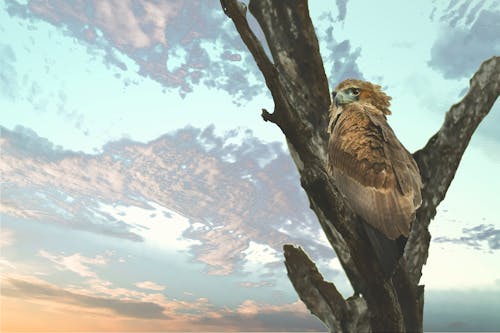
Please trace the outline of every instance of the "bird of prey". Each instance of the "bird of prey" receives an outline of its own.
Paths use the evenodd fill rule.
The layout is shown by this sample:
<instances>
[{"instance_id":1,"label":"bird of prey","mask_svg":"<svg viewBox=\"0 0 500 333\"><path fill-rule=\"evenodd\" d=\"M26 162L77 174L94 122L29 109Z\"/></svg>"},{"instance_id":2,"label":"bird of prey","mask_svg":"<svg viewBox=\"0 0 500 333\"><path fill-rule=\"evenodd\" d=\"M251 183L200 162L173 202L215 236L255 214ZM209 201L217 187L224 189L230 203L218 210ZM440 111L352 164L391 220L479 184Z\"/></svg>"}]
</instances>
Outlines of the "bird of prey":
<instances>
[{"instance_id":1,"label":"bird of prey","mask_svg":"<svg viewBox=\"0 0 500 333\"><path fill-rule=\"evenodd\" d=\"M356 213L379 234L383 234L388 240L395 240L401 237L408 237L411 223L414 219L416 209L421 205L421 192L422 182L416 162L397 138L387 122L386 116L391 114L389 107L391 98L382 91L380 86L361 80L349 79L340 83L332 94L333 100L330 110L328 158L328 171L334 179L337 187Z\"/></svg>"}]
</instances>

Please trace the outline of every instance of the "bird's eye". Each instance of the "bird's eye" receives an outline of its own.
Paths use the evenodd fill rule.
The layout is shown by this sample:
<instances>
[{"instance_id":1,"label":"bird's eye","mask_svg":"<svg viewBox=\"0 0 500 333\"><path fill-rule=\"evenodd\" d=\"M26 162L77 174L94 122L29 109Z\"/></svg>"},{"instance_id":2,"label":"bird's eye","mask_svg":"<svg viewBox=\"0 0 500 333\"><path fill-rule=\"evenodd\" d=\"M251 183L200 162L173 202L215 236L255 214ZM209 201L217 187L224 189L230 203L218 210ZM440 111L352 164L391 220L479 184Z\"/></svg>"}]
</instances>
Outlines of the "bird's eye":
<instances>
[{"instance_id":1,"label":"bird's eye","mask_svg":"<svg viewBox=\"0 0 500 333\"><path fill-rule=\"evenodd\" d=\"M360 89L354 88L351 89L352 94L356 96L359 95L360 91L358 90Z\"/></svg>"}]
</instances>

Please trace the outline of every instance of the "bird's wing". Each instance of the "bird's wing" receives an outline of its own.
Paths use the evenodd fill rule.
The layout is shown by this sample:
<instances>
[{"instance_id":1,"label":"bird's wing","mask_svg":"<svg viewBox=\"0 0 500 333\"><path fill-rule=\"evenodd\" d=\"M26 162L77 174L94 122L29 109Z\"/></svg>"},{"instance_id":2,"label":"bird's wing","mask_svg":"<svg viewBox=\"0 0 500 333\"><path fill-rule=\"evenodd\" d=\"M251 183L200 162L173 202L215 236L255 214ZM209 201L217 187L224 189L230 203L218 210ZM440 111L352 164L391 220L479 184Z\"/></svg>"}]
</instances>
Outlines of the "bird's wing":
<instances>
[{"instance_id":1,"label":"bird's wing","mask_svg":"<svg viewBox=\"0 0 500 333\"><path fill-rule=\"evenodd\" d=\"M387 123L384 115L372 107L356 103L352 103L345 106L343 111L335 120L331 131L329 143L329 169L336 182L337 186L356 212L368 223L386 235L389 239L395 239L401 235L408 236L415 211L419 206L421 201L421 180L418 168L412 157L399 141Z\"/></svg>"}]
</instances>

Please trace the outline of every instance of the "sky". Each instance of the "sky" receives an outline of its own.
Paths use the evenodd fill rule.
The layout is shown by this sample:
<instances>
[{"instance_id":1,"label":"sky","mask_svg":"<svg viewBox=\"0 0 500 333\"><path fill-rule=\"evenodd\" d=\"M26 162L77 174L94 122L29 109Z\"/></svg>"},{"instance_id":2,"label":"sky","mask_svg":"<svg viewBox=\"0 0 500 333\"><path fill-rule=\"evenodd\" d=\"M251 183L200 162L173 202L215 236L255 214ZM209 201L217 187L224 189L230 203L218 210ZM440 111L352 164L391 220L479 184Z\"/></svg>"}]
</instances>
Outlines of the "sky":
<instances>
[{"instance_id":1,"label":"sky","mask_svg":"<svg viewBox=\"0 0 500 333\"><path fill-rule=\"evenodd\" d=\"M0 259L1 281L0 328L4 331L324 331L325 327L302 305L286 275L281 248L286 242L302 246L318 265L325 278L334 282L346 298L353 292L310 207L280 130L260 117L261 108L272 109L273 102L262 77L231 22L222 14L219 1L73 0L28 1L0 0L0 155L1 198ZM422 147L441 125L446 111L466 93L469 79L483 61L500 53L500 4L493 0L428 0L419 2L338 0L334 1L310 1L309 6L330 86L350 77L378 82L392 98L390 122L400 140L412 152ZM500 169L500 105L498 101L472 138L449 191L430 227L432 238L429 257L422 274L426 292L424 329L428 331L500 331L500 216L498 210L500 178L494 176Z\"/></svg>"}]
</instances>

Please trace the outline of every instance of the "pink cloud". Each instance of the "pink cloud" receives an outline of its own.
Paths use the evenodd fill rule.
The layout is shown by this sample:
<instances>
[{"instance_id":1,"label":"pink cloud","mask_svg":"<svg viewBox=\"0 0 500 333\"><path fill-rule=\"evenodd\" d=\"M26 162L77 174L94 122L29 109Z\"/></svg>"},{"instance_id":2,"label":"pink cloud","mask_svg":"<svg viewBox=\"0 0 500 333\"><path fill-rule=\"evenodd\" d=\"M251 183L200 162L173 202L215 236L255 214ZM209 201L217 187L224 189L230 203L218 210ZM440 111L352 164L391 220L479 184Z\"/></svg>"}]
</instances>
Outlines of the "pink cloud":
<instances>
[{"instance_id":1,"label":"pink cloud","mask_svg":"<svg viewBox=\"0 0 500 333\"><path fill-rule=\"evenodd\" d=\"M0 248L9 246L13 244L15 240L14 233L13 231L3 227L1 228L0 229ZM3 207L3 202L2 205Z\"/></svg>"},{"instance_id":2,"label":"pink cloud","mask_svg":"<svg viewBox=\"0 0 500 333\"><path fill-rule=\"evenodd\" d=\"M261 303L248 299L234 309L216 307L206 298L199 298L190 302L167 298L165 295L156 293L143 293L125 289L125 293L136 297L131 297L115 294L103 293L101 288L93 288L93 284L83 288L57 286L39 278L27 275L18 275L8 274L1 277L2 289L2 314L7 318L34 318L28 314L35 305L43 316L37 320L39 325L43 325L44 330L56 329L61 321L66 322L65 330L105 331L116 330L183 331L254 331L277 330L300 331L321 330L321 326L317 320L313 319L300 301L276 305ZM24 330L33 330L32 326L23 326L24 320L6 326ZM13 302L20 304L14 310L5 305ZM83 322L76 319L82 316L87 319Z\"/></svg>"},{"instance_id":3,"label":"pink cloud","mask_svg":"<svg viewBox=\"0 0 500 333\"><path fill-rule=\"evenodd\" d=\"M273 305L260 303L254 300L246 300L237 307L236 312L240 314L247 315L255 315L260 313L285 312L291 312L296 314L305 315L309 313L307 309L304 304L299 299L295 302L286 304L278 305Z\"/></svg>"},{"instance_id":4,"label":"pink cloud","mask_svg":"<svg viewBox=\"0 0 500 333\"><path fill-rule=\"evenodd\" d=\"M119 48L143 48L158 44L167 45L165 33L169 20L176 15L182 5L182 1L164 1L158 2L123 0L95 0L90 2L82 0L72 1L71 3L61 0L47 2L35 1L30 1L30 9L35 13L56 23L63 21L65 17L94 27L98 29ZM141 8L141 14L137 13L135 8Z\"/></svg>"},{"instance_id":5,"label":"pink cloud","mask_svg":"<svg viewBox=\"0 0 500 333\"><path fill-rule=\"evenodd\" d=\"M240 100L249 100L263 90L264 84L252 82L250 73L257 74L257 68L233 29L227 29L228 19L224 16L218 1L192 0L188 1L176 0L163 1L141 0L75 0L71 1L59 0L46 1L30 0L26 6L15 2L9 3L9 13L25 18L42 19L51 23L80 40L93 51L95 47L104 52L104 61L123 70L127 70L127 66L123 61L124 57L134 61L139 67L139 74L143 75L159 82L166 87L178 89L181 96L192 92L195 85L202 84L212 88L216 87L226 91L234 97L236 102ZM183 49L187 56L183 59L177 59L174 54L174 46ZM204 42L224 45L207 52ZM174 68L167 68L167 61L179 62Z\"/></svg>"},{"instance_id":6,"label":"pink cloud","mask_svg":"<svg viewBox=\"0 0 500 333\"><path fill-rule=\"evenodd\" d=\"M77 253L69 256L59 255L54 255L44 250L40 250L39 253L40 256L51 261L56 264L59 269L68 270L78 274L83 277L90 278L96 278L97 274L90 269L89 265L95 266L96 265L102 266L106 264L107 260L102 256L99 255L92 258L81 255L83 254Z\"/></svg>"},{"instance_id":7,"label":"pink cloud","mask_svg":"<svg viewBox=\"0 0 500 333\"><path fill-rule=\"evenodd\" d=\"M307 206L307 202L298 185L298 177L290 158L282 152L249 137L243 146L225 145L225 138L215 137L210 130L201 131L188 128L144 144L132 142L119 142L108 144L102 154L90 155L66 152L40 151L34 157L31 151L13 140L4 140L2 146L4 152L0 169L3 178L13 190L6 191L7 214L16 217L33 215L36 219L63 226L134 240L143 240L126 218L101 210L101 205L136 207L154 212L148 202L153 202L174 212L178 212L188 219L189 226L182 234L183 239L199 241L189 243L188 247L199 261L208 265L208 273L226 275L234 272L235 264L244 260L251 242L257 240L271 250L280 252L284 242L314 243L314 249L328 249L320 237L320 230ZM224 160L227 155L235 156L236 164ZM262 160L269 161L264 167L259 165ZM204 144L214 148L209 151L205 150ZM79 273L90 274L78 267ZM269 261L255 263L264 266ZM331 256L329 249L324 255ZM280 259L278 253L273 261ZM89 263L79 262L87 267Z\"/></svg>"},{"instance_id":8,"label":"pink cloud","mask_svg":"<svg viewBox=\"0 0 500 333\"><path fill-rule=\"evenodd\" d=\"M165 286L157 284L157 283L150 281L141 281L143 282L139 282L135 283L135 286L142 289L146 289L150 290L161 291L165 290Z\"/></svg>"}]
</instances>

